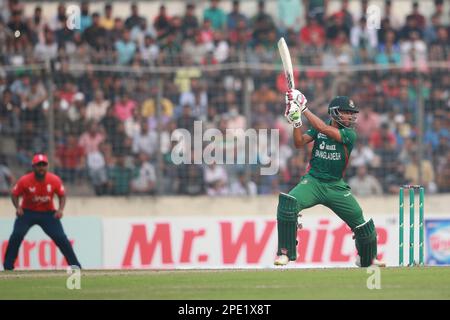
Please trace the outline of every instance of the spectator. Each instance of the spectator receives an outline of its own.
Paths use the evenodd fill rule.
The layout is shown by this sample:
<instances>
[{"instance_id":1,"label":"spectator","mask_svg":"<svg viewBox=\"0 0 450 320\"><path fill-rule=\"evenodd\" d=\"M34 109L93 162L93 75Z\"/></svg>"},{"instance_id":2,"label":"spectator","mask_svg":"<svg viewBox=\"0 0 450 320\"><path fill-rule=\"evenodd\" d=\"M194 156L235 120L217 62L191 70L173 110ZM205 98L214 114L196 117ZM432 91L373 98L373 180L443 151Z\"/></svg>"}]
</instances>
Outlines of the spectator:
<instances>
[{"instance_id":1,"label":"spectator","mask_svg":"<svg viewBox=\"0 0 450 320\"><path fill-rule=\"evenodd\" d=\"M114 114L114 108L113 106L109 106L106 111L106 114L100 122L100 124L106 132L106 136L110 137L116 135L118 125L119 125L120 121Z\"/></svg>"},{"instance_id":2,"label":"spectator","mask_svg":"<svg viewBox=\"0 0 450 320\"><path fill-rule=\"evenodd\" d=\"M156 65L157 60L160 52L159 47L154 38L150 35L145 35L144 42L141 46L140 48L140 52L141 58L145 64L145 65L152 66Z\"/></svg>"},{"instance_id":3,"label":"spectator","mask_svg":"<svg viewBox=\"0 0 450 320\"><path fill-rule=\"evenodd\" d=\"M406 19L413 19L415 20L418 27L419 28L423 30L425 26L426 21L424 16L419 12L419 3L416 1L413 2L412 13L407 16Z\"/></svg>"},{"instance_id":4,"label":"spectator","mask_svg":"<svg viewBox=\"0 0 450 320\"><path fill-rule=\"evenodd\" d=\"M57 7L57 12L56 14L50 22L49 24L49 28L54 31L59 29L63 29L67 19L66 14L66 7L64 3L59 3Z\"/></svg>"},{"instance_id":5,"label":"spectator","mask_svg":"<svg viewBox=\"0 0 450 320\"><path fill-rule=\"evenodd\" d=\"M129 65L131 62L137 50L136 43L132 41L131 42L130 33L128 30L124 30L121 39L115 42L115 49L117 52L117 63L123 65Z\"/></svg>"},{"instance_id":6,"label":"spectator","mask_svg":"<svg viewBox=\"0 0 450 320\"><path fill-rule=\"evenodd\" d=\"M243 14L240 11L240 2L237 0L233 0L232 5L232 10L227 16L227 30L232 30L236 29L241 22L244 22L244 27L247 27L247 17Z\"/></svg>"},{"instance_id":7,"label":"spectator","mask_svg":"<svg viewBox=\"0 0 450 320\"><path fill-rule=\"evenodd\" d=\"M421 163L422 175L422 183L428 191L428 192L433 193L437 191L437 186L435 180L435 176L434 172L433 167L430 161L426 159L422 159ZM418 156L417 152L413 152L410 163L406 165L405 172L405 176L407 180L411 181L412 184L419 184L419 163Z\"/></svg>"},{"instance_id":8,"label":"spectator","mask_svg":"<svg viewBox=\"0 0 450 320\"><path fill-rule=\"evenodd\" d=\"M196 35L199 28L199 23L196 15L195 14L195 5L192 3L187 3L186 5L186 9L185 14L182 19L182 26L183 38L186 39L194 40Z\"/></svg>"},{"instance_id":9,"label":"spectator","mask_svg":"<svg viewBox=\"0 0 450 320\"><path fill-rule=\"evenodd\" d=\"M7 24L8 27L11 31L13 35L17 38L21 37L25 37L27 41L31 41L32 39L32 33L23 17L21 9L16 11L12 12L11 18L9 22Z\"/></svg>"},{"instance_id":10,"label":"spectator","mask_svg":"<svg viewBox=\"0 0 450 320\"><path fill-rule=\"evenodd\" d=\"M344 19L344 24L347 28L351 30L353 26L353 17L350 11L349 10L349 1L347 0L343 0L339 11L333 14L333 15L337 14L339 15L343 15Z\"/></svg>"},{"instance_id":11,"label":"spectator","mask_svg":"<svg viewBox=\"0 0 450 320\"><path fill-rule=\"evenodd\" d=\"M387 143L392 150L396 145L396 142L394 133L390 131L388 123L387 124L386 122L381 124L380 128L378 128L374 131L372 133L370 136L369 144L371 148L375 149L380 149L383 145L383 144Z\"/></svg>"},{"instance_id":12,"label":"spectator","mask_svg":"<svg viewBox=\"0 0 450 320\"><path fill-rule=\"evenodd\" d=\"M396 30L398 30L399 29L401 25L401 21L394 15L392 13L392 1L390 0L385 0L384 13L382 21L388 21L390 26Z\"/></svg>"},{"instance_id":13,"label":"spectator","mask_svg":"<svg viewBox=\"0 0 450 320\"><path fill-rule=\"evenodd\" d=\"M438 174L437 178L438 190L441 192L450 192L450 150L448 147L447 150L445 154L445 158L443 159L442 163L439 164L438 169L439 174Z\"/></svg>"},{"instance_id":14,"label":"spectator","mask_svg":"<svg viewBox=\"0 0 450 320\"><path fill-rule=\"evenodd\" d=\"M46 20L42 15L42 7L40 6L36 6L34 10L34 14L33 15L28 21L28 28L31 32L31 39L30 39L33 44L34 45L39 42L44 42L44 38L45 28L48 24Z\"/></svg>"},{"instance_id":15,"label":"spectator","mask_svg":"<svg viewBox=\"0 0 450 320\"><path fill-rule=\"evenodd\" d=\"M141 129L140 133L135 134L133 138L133 146L132 151L136 154L144 153L148 156L155 156L158 145L157 137L158 137L157 133L153 130L149 130L148 124L145 120L141 124Z\"/></svg>"},{"instance_id":16,"label":"spectator","mask_svg":"<svg viewBox=\"0 0 450 320\"><path fill-rule=\"evenodd\" d=\"M380 125L380 118L379 114L375 113L370 105L365 107L366 108L361 108L360 114L358 116L358 125L356 129L360 138L368 140L370 136Z\"/></svg>"},{"instance_id":17,"label":"spectator","mask_svg":"<svg viewBox=\"0 0 450 320\"><path fill-rule=\"evenodd\" d=\"M156 175L155 171L154 166L150 164L148 156L144 153L140 153L136 159L136 168L137 174L131 182L131 189L134 194L154 194L156 190L155 191L156 181Z\"/></svg>"},{"instance_id":18,"label":"spectator","mask_svg":"<svg viewBox=\"0 0 450 320\"><path fill-rule=\"evenodd\" d=\"M128 92L126 90L122 92L122 94L119 101L118 100L114 106L114 112L116 117L121 121L125 121L132 116L133 111L136 107L136 102L132 99L129 96Z\"/></svg>"},{"instance_id":19,"label":"spectator","mask_svg":"<svg viewBox=\"0 0 450 320\"><path fill-rule=\"evenodd\" d=\"M414 33L418 33L420 39L422 36L422 30L418 26L417 21L414 17L410 16L406 18L406 23L399 32L399 38L402 40L407 40L411 38L411 34Z\"/></svg>"},{"instance_id":20,"label":"spectator","mask_svg":"<svg viewBox=\"0 0 450 320\"><path fill-rule=\"evenodd\" d=\"M328 28L327 26L326 34L326 38L332 43L336 42L336 41L340 42L344 38L339 34L345 34L347 40L350 36L350 30L344 23L344 15L341 13L339 13L330 18L330 22Z\"/></svg>"},{"instance_id":21,"label":"spectator","mask_svg":"<svg viewBox=\"0 0 450 320\"><path fill-rule=\"evenodd\" d=\"M436 152L439 146L441 136L447 139L449 139L450 135L449 130L443 126L443 122L441 118L436 117L433 122L433 124L432 128L427 129L424 136L424 143L426 147L431 149L430 154Z\"/></svg>"},{"instance_id":22,"label":"spectator","mask_svg":"<svg viewBox=\"0 0 450 320\"><path fill-rule=\"evenodd\" d=\"M106 3L104 7L104 16L100 18L100 26L109 31L113 29L114 25L113 10L112 4L110 3Z\"/></svg>"},{"instance_id":23,"label":"spectator","mask_svg":"<svg viewBox=\"0 0 450 320\"><path fill-rule=\"evenodd\" d=\"M219 0L210 0L210 7L205 9L203 13L203 21L210 20L212 29L217 30L221 30L225 28L226 22L226 16L223 10L218 6L219 2Z\"/></svg>"},{"instance_id":24,"label":"spectator","mask_svg":"<svg viewBox=\"0 0 450 320\"><path fill-rule=\"evenodd\" d=\"M146 120L144 120L138 109L139 108L135 108L132 113L132 117L128 118L124 123L126 134L127 136L132 138L133 137L141 132L141 123Z\"/></svg>"},{"instance_id":25,"label":"spectator","mask_svg":"<svg viewBox=\"0 0 450 320\"><path fill-rule=\"evenodd\" d=\"M108 183L107 169L105 155L104 156L105 147L105 143L100 143L98 150L88 153L86 157L86 165L88 174L96 195L103 195L107 193Z\"/></svg>"},{"instance_id":26,"label":"spectator","mask_svg":"<svg viewBox=\"0 0 450 320\"><path fill-rule=\"evenodd\" d=\"M95 122L91 122L88 127L88 131L83 133L80 137L79 140L79 146L82 147L86 154L88 154L92 152L95 152L99 150L99 146L105 139L105 137L103 133L99 130L98 126Z\"/></svg>"},{"instance_id":27,"label":"spectator","mask_svg":"<svg viewBox=\"0 0 450 320\"><path fill-rule=\"evenodd\" d=\"M252 18L251 23L253 30L253 40L257 43L262 43L266 40L268 32L276 29L275 24L271 15L265 12L265 0L258 0L258 11L256 15Z\"/></svg>"},{"instance_id":28,"label":"spectator","mask_svg":"<svg viewBox=\"0 0 450 320\"><path fill-rule=\"evenodd\" d=\"M40 62L45 62L50 60L54 60L57 56L58 46L54 38L54 34L51 30L46 30L44 38L44 42L40 42L35 46L34 51L34 55L36 59Z\"/></svg>"},{"instance_id":29,"label":"spectator","mask_svg":"<svg viewBox=\"0 0 450 320\"><path fill-rule=\"evenodd\" d=\"M125 27L129 30L133 29L133 27L140 25L142 20L146 19L145 18L139 15L138 8L138 4L135 2L134 1L131 5L131 15L125 21Z\"/></svg>"},{"instance_id":30,"label":"spectator","mask_svg":"<svg viewBox=\"0 0 450 320\"><path fill-rule=\"evenodd\" d=\"M427 25L424 31L424 39L426 43L430 43L436 40L437 38L437 31L440 26L439 14L434 14L431 16L431 20L429 25Z\"/></svg>"},{"instance_id":31,"label":"spectator","mask_svg":"<svg viewBox=\"0 0 450 320\"><path fill-rule=\"evenodd\" d=\"M237 196L253 196L257 195L257 187L255 183L254 182L247 179L246 176L245 172L240 172L238 175L238 180L231 184L230 191L230 195Z\"/></svg>"},{"instance_id":32,"label":"spectator","mask_svg":"<svg viewBox=\"0 0 450 320\"><path fill-rule=\"evenodd\" d=\"M353 48L365 48L370 51L375 50L378 44L377 33L376 29L367 27L367 23L366 18L362 17L358 24L351 28L351 33L351 37L350 37Z\"/></svg>"},{"instance_id":33,"label":"spectator","mask_svg":"<svg viewBox=\"0 0 450 320\"><path fill-rule=\"evenodd\" d=\"M437 39L431 42L430 47L430 55L429 59L432 61L446 61L448 58L450 54L450 46L449 42L448 31L445 27L441 26L437 29Z\"/></svg>"},{"instance_id":34,"label":"spectator","mask_svg":"<svg viewBox=\"0 0 450 320\"><path fill-rule=\"evenodd\" d=\"M187 195L192 196L201 195L205 193L205 188L204 173L201 166L192 163L181 166L178 166L177 186L178 194L183 195Z\"/></svg>"},{"instance_id":35,"label":"spectator","mask_svg":"<svg viewBox=\"0 0 450 320\"><path fill-rule=\"evenodd\" d=\"M328 0L320 0L312 1L310 0L306 2L306 12L308 17L316 17L320 20L319 21L320 24L324 24L324 19L327 12L328 2ZM303 15L301 15L301 18L303 18Z\"/></svg>"},{"instance_id":36,"label":"spectator","mask_svg":"<svg viewBox=\"0 0 450 320\"><path fill-rule=\"evenodd\" d=\"M439 22L439 24L444 25L448 25L449 23L448 15L446 16L444 12L444 1L442 0L434 0L435 10L434 14L433 12L433 17L435 14L438 18Z\"/></svg>"},{"instance_id":37,"label":"spectator","mask_svg":"<svg viewBox=\"0 0 450 320\"><path fill-rule=\"evenodd\" d=\"M286 185L286 189L290 190L296 186L299 182L301 177L306 173L306 168L307 166L304 159L304 155L299 152L289 158L286 169L284 173L284 178Z\"/></svg>"},{"instance_id":38,"label":"spectator","mask_svg":"<svg viewBox=\"0 0 450 320\"><path fill-rule=\"evenodd\" d=\"M19 164L23 166L27 167L31 161L33 155L44 149L43 144L43 138L41 134L37 131L33 122L31 121L26 121L21 123L21 130L19 134L16 142L17 146L17 152L16 157Z\"/></svg>"},{"instance_id":39,"label":"spectator","mask_svg":"<svg viewBox=\"0 0 450 320\"><path fill-rule=\"evenodd\" d=\"M39 79L34 78L30 80L30 88L26 96L23 96L22 101L22 107L26 112L23 113L24 116L31 121L34 121L38 128L42 128L45 123L45 119L43 113L43 104L48 98L46 89L42 83Z\"/></svg>"},{"instance_id":40,"label":"spectator","mask_svg":"<svg viewBox=\"0 0 450 320\"><path fill-rule=\"evenodd\" d=\"M229 57L230 51L230 47L227 40L225 38L223 33L217 30L214 34L214 42L216 43L214 51L214 58L217 62L218 63L223 63L227 61Z\"/></svg>"},{"instance_id":41,"label":"spectator","mask_svg":"<svg viewBox=\"0 0 450 320\"><path fill-rule=\"evenodd\" d=\"M125 26L123 20L117 17L115 18L114 19L114 25L112 30L111 30L107 33L108 37L108 42L111 42L109 43L114 44L122 38L122 35L125 29Z\"/></svg>"},{"instance_id":42,"label":"spectator","mask_svg":"<svg viewBox=\"0 0 450 320\"><path fill-rule=\"evenodd\" d=\"M285 33L288 29L292 29L295 32L299 32L303 24L302 22L304 18L304 8L302 2L299 0L277 0L278 18L278 23L281 33ZM318 13L317 17L322 17Z\"/></svg>"},{"instance_id":43,"label":"spectator","mask_svg":"<svg viewBox=\"0 0 450 320\"><path fill-rule=\"evenodd\" d=\"M77 137L73 135L68 135L66 142L58 146L56 151L55 166L55 170L60 177L66 182L73 183L80 180L78 179L83 176L83 172L85 165L85 155L84 150L77 142Z\"/></svg>"},{"instance_id":44,"label":"spectator","mask_svg":"<svg viewBox=\"0 0 450 320\"><path fill-rule=\"evenodd\" d=\"M106 38L107 31L101 25L100 20L100 16L97 12L92 15L92 20L90 24L85 30L83 33L83 39L93 48L98 50L104 46L104 42Z\"/></svg>"},{"instance_id":45,"label":"spectator","mask_svg":"<svg viewBox=\"0 0 450 320\"><path fill-rule=\"evenodd\" d=\"M0 155L0 197L3 197L11 195L10 194L11 189L15 182L15 178L13 174L9 168L7 164L6 158L4 155Z\"/></svg>"},{"instance_id":46,"label":"spectator","mask_svg":"<svg viewBox=\"0 0 450 320\"><path fill-rule=\"evenodd\" d=\"M352 193L356 196L366 197L367 196L376 196L382 194L382 188L380 184L376 178L372 175L368 174L367 169L364 165L357 167L357 175L349 179L349 185L352 190Z\"/></svg>"},{"instance_id":47,"label":"spectator","mask_svg":"<svg viewBox=\"0 0 450 320\"><path fill-rule=\"evenodd\" d=\"M166 7L162 4L159 9L159 13L155 18L153 22L153 25L156 31L156 34L159 40L169 33L171 26L171 18L167 15L166 11Z\"/></svg>"},{"instance_id":48,"label":"spectator","mask_svg":"<svg viewBox=\"0 0 450 320\"><path fill-rule=\"evenodd\" d=\"M402 56L401 60L406 71L409 71L417 64L421 71L425 71L427 68L427 48L426 44L420 37L419 32L411 32L410 37L403 42L400 47Z\"/></svg>"},{"instance_id":49,"label":"spectator","mask_svg":"<svg viewBox=\"0 0 450 320\"><path fill-rule=\"evenodd\" d=\"M395 42L395 33L392 31L388 31L386 34L386 39L384 43L379 45L379 51L375 58L375 63L382 65L394 64L399 65L401 64L401 59L400 48Z\"/></svg>"},{"instance_id":50,"label":"spectator","mask_svg":"<svg viewBox=\"0 0 450 320\"><path fill-rule=\"evenodd\" d=\"M66 22L61 29L57 29L55 32L55 38L57 43L60 50L63 49L65 50L67 54L71 54L75 53L76 49L75 38L75 32L66 21ZM45 42L45 29L42 36L39 41L41 42Z\"/></svg>"},{"instance_id":51,"label":"spectator","mask_svg":"<svg viewBox=\"0 0 450 320\"><path fill-rule=\"evenodd\" d=\"M125 123L123 122L119 122L116 131L113 136L108 136L108 140L112 146L113 155L117 157L118 156L124 156L127 164L128 164L132 156L133 142L132 138L128 137L126 132Z\"/></svg>"},{"instance_id":52,"label":"spectator","mask_svg":"<svg viewBox=\"0 0 450 320\"><path fill-rule=\"evenodd\" d=\"M214 47L214 31L212 27L211 20L207 19L205 19L199 31L197 40L204 46L206 50L212 50Z\"/></svg>"},{"instance_id":53,"label":"spectator","mask_svg":"<svg viewBox=\"0 0 450 320\"><path fill-rule=\"evenodd\" d=\"M79 106L75 107L74 107L68 110L75 110L73 115L71 118L69 114L69 132L77 136L79 136L85 132L88 128L88 122L86 110L86 107L83 101L76 99L74 104Z\"/></svg>"},{"instance_id":54,"label":"spectator","mask_svg":"<svg viewBox=\"0 0 450 320\"><path fill-rule=\"evenodd\" d=\"M301 29L300 34L300 43L303 45L317 46L322 47L325 43L325 31L323 27L319 23L319 19L316 17L307 17L307 24Z\"/></svg>"},{"instance_id":55,"label":"spectator","mask_svg":"<svg viewBox=\"0 0 450 320\"><path fill-rule=\"evenodd\" d=\"M93 18L89 13L89 2L87 1L82 1L80 11L81 11L80 22L80 32L82 32L82 33L93 24Z\"/></svg>"},{"instance_id":56,"label":"spectator","mask_svg":"<svg viewBox=\"0 0 450 320\"><path fill-rule=\"evenodd\" d=\"M95 96L93 100L87 105L86 115L88 120L92 120L96 122L100 122L106 114L107 110L109 107L110 103L109 101L104 99L103 91L99 89L95 92Z\"/></svg>"},{"instance_id":57,"label":"spectator","mask_svg":"<svg viewBox=\"0 0 450 320\"><path fill-rule=\"evenodd\" d=\"M389 140L385 138L382 142L381 146L375 150L377 155L380 157L380 165L376 168L375 172L378 179L382 179L387 173L392 172L397 172L399 164L399 158L398 151L395 147Z\"/></svg>"},{"instance_id":58,"label":"spectator","mask_svg":"<svg viewBox=\"0 0 450 320\"><path fill-rule=\"evenodd\" d=\"M380 163L379 157L375 153L372 148L368 146L365 140L361 140L359 139L356 144L356 145L351 154L350 168L357 168L362 166L366 166L370 168L379 167Z\"/></svg>"},{"instance_id":59,"label":"spectator","mask_svg":"<svg viewBox=\"0 0 450 320\"><path fill-rule=\"evenodd\" d=\"M118 196L119 195L125 196L130 194L131 188L131 182L135 176L132 169L125 166L125 160L124 156L120 155L116 158L115 163L112 167L108 168L108 186L110 194Z\"/></svg>"},{"instance_id":60,"label":"spectator","mask_svg":"<svg viewBox=\"0 0 450 320\"><path fill-rule=\"evenodd\" d=\"M158 92L158 87L153 85L150 89L150 97L143 102L141 108L141 117L148 119L149 127L150 130L156 130L158 121L160 121L162 124L166 124L173 118L174 112L174 105L171 100L165 97L161 97L161 113L158 120L156 106L156 101L155 97L157 96Z\"/></svg>"},{"instance_id":61,"label":"spectator","mask_svg":"<svg viewBox=\"0 0 450 320\"><path fill-rule=\"evenodd\" d=\"M184 105L182 110L184 111L177 121L177 127L186 129L192 133L193 133L194 127L194 121L196 121L196 118L192 116L192 108L188 105Z\"/></svg>"},{"instance_id":62,"label":"spectator","mask_svg":"<svg viewBox=\"0 0 450 320\"><path fill-rule=\"evenodd\" d=\"M130 33L131 40L135 42L138 46L140 48L144 47L145 38L148 36L155 40L157 34L154 28L153 27L148 25L146 20L142 20L140 25L136 26L131 30L131 35Z\"/></svg>"},{"instance_id":63,"label":"spectator","mask_svg":"<svg viewBox=\"0 0 450 320\"><path fill-rule=\"evenodd\" d=\"M214 162L205 167L204 172L204 177L206 186L207 196L220 196L229 194L229 189L227 184L228 182L228 176L226 171L223 166L219 166Z\"/></svg>"}]
</instances>

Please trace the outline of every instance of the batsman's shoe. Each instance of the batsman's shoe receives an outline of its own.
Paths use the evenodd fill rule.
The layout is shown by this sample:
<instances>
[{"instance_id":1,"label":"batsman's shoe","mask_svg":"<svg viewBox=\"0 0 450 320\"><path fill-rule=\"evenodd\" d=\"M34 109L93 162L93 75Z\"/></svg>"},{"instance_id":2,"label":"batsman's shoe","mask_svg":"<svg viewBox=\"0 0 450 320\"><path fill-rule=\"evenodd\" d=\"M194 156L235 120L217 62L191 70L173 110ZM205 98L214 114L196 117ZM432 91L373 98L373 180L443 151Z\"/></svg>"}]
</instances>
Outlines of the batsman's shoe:
<instances>
[{"instance_id":1,"label":"batsman's shoe","mask_svg":"<svg viewBox=\"0 0 450 320\"><path fill-rule=\"evenodd\" d=\"M289 259L287 255L282 255L278 256L274 263L274 265L279 266L283 266L288 264L289 263Z\"/></svg>"},{"instance_id":2,"label":"batsman's shoe","mask_svg":"<svg viewBox=\"0 0 450 320\"><path fill-rule=\"evenodd\" d=\"M372 262L372 266L385 267L386 267L386 263L375 258ZM357 255L355 263L356 266L361 267L361 259L359 255Z\"/></svg>"}]
</instances>

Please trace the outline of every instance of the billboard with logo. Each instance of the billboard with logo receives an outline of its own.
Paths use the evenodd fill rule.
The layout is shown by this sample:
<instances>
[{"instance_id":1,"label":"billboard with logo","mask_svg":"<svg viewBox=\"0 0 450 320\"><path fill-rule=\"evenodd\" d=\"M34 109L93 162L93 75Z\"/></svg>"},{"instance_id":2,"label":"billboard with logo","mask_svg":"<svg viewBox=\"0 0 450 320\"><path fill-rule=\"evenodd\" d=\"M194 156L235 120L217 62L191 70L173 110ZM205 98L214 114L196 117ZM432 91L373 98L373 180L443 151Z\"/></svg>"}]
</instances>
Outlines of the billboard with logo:
<instances>
[{"instance_id":1,"label":"billboard with logo","mask_svg":"<svg viewBox=\"0 0 450 320\"><path fill-rule=\"evenodd\" d=\"M430 265L450 265L450 219L429 219L425 221L426 239L426 263Z\"/></svg>"},{"instance_id":2,"label":"billboard with logo","mask_svg":"<svg viewBox=\"0 0 450 320\"><path fill-rule=\"evenodd\" d=\"M263 268L272 267L276 252L277 240L276 222L273 218L253 217L234 217L222 218L218 217L162 218L104 218L103 225L104 268ZM312 216L301 218L304 228L298 231L299 241L297 262L289 264L293 267L354 267L356 252L351 230L337 217L330 215L321 217ZM397 226L395 220L382 216L375 219L378 235L378 257L385 260L389 265L396 265L398 257L398 247L396 243Z\"/></svg>"},{"instance_id":3,"label":"billboard with logo","mask_svg":"<svg viewBox=\"0 0 450 320\"><path fill-rule=\"evenodd\" d=\"M68 237L83 268L94 269L102 268L102 226L100 218L92 217L63 217L62 222L65 232ZM15 267L17 270L38 269L63 269L67 267L67 264L61 253L53 241L44 233L40 227L36 225L30 229L21 245ZM0 255L1 268L3 268L3 261L7 246L9 237L12 232L15 218L0 218Z\"/></svg>"}]
</instances>

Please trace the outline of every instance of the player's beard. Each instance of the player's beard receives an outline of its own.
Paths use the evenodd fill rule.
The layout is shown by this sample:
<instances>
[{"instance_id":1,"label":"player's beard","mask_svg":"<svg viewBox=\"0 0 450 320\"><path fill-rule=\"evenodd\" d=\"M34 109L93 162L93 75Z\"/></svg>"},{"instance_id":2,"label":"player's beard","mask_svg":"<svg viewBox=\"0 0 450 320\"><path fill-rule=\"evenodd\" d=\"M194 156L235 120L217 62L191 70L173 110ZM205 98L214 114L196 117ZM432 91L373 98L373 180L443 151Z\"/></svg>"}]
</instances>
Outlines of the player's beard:
<instances>
[{"instance_id":1,"label":"player's beard","mask_svg":"<svg viewBox=\"0 0 450 320\"><path fill-rule=\"evenodd\" d=\"M36 179L41 180L43 180L45 178L46 172L47 171L40 172L39 170L35 170L34 172Z\"/></svg>"}]
</instances>

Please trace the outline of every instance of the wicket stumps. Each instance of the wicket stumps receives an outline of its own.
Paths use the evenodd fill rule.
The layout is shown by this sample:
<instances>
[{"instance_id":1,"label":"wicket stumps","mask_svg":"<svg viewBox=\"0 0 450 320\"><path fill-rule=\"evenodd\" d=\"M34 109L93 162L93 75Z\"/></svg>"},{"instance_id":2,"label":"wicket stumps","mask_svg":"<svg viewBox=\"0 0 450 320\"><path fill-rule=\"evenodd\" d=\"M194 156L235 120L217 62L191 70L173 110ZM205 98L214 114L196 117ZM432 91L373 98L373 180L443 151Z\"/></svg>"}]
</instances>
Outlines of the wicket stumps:
<instances>
[{"instance_id":1,"label":"wicket stumps","mask_svg":"<svg viewBox=\"0 0 450 320\"><path fill-rule=\"evenodd\" d=\"M414 254L415 244L414 238L415 234L415 190L419 189L419 265L424 265L424 187L419 185L404 185L400 187L399 196L399 266L403 266L404 260L404 190L409 189L409 206L410 210L409 225L409 262L408 266L415 266Z\"/></svg>"}]
</instances>

